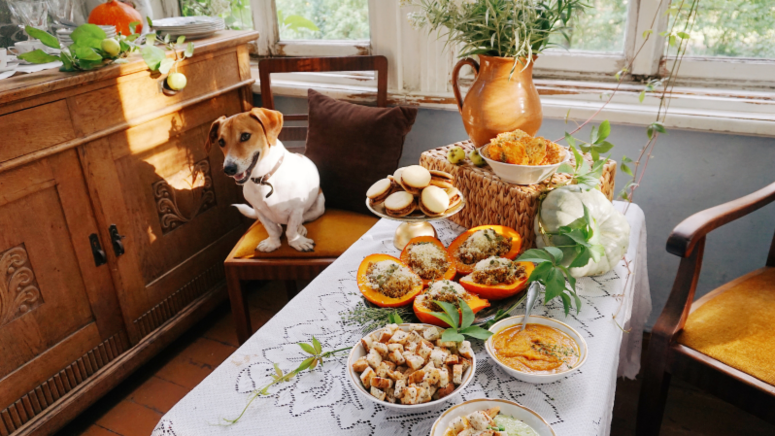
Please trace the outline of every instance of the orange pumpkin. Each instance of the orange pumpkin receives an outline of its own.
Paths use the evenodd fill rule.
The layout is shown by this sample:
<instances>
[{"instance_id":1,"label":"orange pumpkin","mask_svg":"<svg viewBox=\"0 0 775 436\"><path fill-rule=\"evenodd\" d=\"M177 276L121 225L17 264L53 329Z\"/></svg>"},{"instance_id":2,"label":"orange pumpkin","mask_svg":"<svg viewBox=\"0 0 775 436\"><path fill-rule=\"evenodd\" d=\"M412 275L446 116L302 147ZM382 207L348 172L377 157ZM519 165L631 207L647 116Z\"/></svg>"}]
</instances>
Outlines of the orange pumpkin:
<instances>
[{"instance_id":1,"label":"orange pumpkin","mask_svg":"<svg viewBox=\"0 0 775 436\"><path fill-rule=\"evenodd\" d=\"M430 236L420 236L410 240L401 252L400 257L401 261L405 264L409 265L409 251L413 244L425 242L426 243L431 243L437 246L444 254L446 256L449 263L449 267L441 277L434 279L422 279L423 285L427 287L433 280L450 280L455 277L456 271L453 260L444 246L437 238Z\"/></svg>"},{"instance_id":2,"label":"orange pumpkin","mask_svg":"<svg viewBox=\"0 0 775 436\"><path fill-rule=\"evenodd\" d=\"M359 289L365 298L370 302L380 307L395 307L404 306L410 304L418 294L422 292L423 286L421 283L406 294L399 298L390 297L371 287L366 276L369 266L373 263L388 260L393 261L401 266L406 267L410 272L416 276L402 261L394 257L384 254L373 254L366 257L361 263L358 269L357 276L357 284ZM422 280L417 276L418 280Z\"/></svg>"},{"instance_id":3,"label":"orange pumpkin","mask_svg":"<svg viewBox=\"0 0 775 436\"><path fill-rule=\"evenodd\" d=\"M108 2L98 5L91 11L88 21L90 24L101 25L112 25L116 26L116 30L126 36L132 34L128 25L132 22L140 22L136 27L136 33L141 33L142 29L142 17L140 13L132 7L122 2L115 0L109 0Z\"/></svg>"},{"instance_id":4,"label":"orange pumpkin","mask_svg":"<svg viewBox=\"0 0 775 436\"><path fill-rule=\"evenodd\" d=\"M457 253L460 247L471 235L480 230L491 229L496 233L502 236L512 238L510 250L505 255L501 256L512 260L516 258L520 251L522 242L521 236L513 229L504 226L494 225L485 225L472 228L461 234L451 243L447 250L454 261L457 273L467 275L473 272L474 264L465 264L459 260Z\"/></svg>"},{"instance_id":5,"label":"orange pumpkin","mask_svg":"<svg viewBox=\"0 0 775 436\"><path fill-rule=\"evenodd\" d=\"M518 264L524 267L526 271L526 275L522 280L518 280L511 284L485 285L479 284L470 279L470 275L461 278L459 282L467 291L478 295L489 300L497 300L507 298L516 294L524 289L528 283L528 279L535 267L533 263L529 262L519 262Z\"/></svg>"},{"instance_id":6,"label":"orange pumpkin","mask_svg":"<svg viewBox=\"0 0 775 436\"><path fill-rule=\"evenodd\" d=\"M421 294L414 299L413 308L416 317L423 323L431 324L445 328L450 327L447 323L437 318L432 311L425 307L423 303L425 298L427 298L427 292L422 294ZM490 306L490 304L487 300L480 298L476 295L472 295L466 302L475 314L485 308ZM460 313L460 318L458 322L462 324L462 313Z\"/></svg>"}]
</instances>

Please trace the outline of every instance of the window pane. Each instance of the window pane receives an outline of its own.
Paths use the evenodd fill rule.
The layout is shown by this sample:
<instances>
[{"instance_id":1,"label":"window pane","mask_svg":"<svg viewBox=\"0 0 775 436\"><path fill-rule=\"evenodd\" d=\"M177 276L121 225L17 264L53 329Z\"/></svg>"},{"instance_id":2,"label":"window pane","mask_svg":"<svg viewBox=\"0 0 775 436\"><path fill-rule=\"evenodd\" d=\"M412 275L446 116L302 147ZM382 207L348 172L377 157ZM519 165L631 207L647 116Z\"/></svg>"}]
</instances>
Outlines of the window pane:
<instances>
[{"instance_id":1,"label":"window pane","mask_svg":"<svg viewBox=\"0 0 775 436\"><path fill-rule=\"evenodd\" d=\"M239 30L248 29L253 29L251 10L250 12L250 0L180 0L181 14L184 16L217 16L223 18L227 28Z\"/></svg>"},{"instance_id":2,"label":"window pane","mask_svg":"<svg viewBox=\"0 0 775 436\"><path fill-rule=\"evenodd\" d=\"M696 21L690 33L691 38L685 55L698 56L719 56L775 59L775 0L701 0L698 7ZM678 15L679 24L686 22L686 12ZM683 31L683 24L674 31ZM684 8L688 9L691 3L687 1ZM674 7L679 2L673 2Z\"/></svg>"},{"instance_id":3,"label":"window pane","mask_svg":"<svg viewBox=\"0 0 775 436\"><path fill-rule=\"evenodd\" d=\"M570 41L561 35L554 35L550 38L550 42L572 50L579 50L605 52L623 52L625 31L627 23L627 15L629 0L591 0L586 3L591 7L583 11L577 11L577 16L570 29L566 32Z\"/></svg>"},{"instance_id":4,"label":"window pane","mask_svg":"<svg viewBox=\"0 0 775 436\"><path fill-rule=\"evenodd\" d=\"M281 40L317 39L332 40L369 40L368 0L276 0L276 6Z\"/></svg>"}]
</instances>

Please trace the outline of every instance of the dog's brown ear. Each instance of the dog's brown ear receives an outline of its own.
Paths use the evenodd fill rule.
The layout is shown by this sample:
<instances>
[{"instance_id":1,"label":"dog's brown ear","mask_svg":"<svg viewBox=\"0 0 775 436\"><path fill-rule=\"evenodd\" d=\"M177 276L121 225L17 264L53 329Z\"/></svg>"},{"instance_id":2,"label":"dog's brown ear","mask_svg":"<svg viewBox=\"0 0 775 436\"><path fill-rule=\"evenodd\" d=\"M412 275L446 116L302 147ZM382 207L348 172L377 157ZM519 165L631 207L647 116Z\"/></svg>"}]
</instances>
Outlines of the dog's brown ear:
<instances>
[{"instance_id":1,"label":"dog's brown ear","mask_svg":"<svg viewBox=\"0 0 775 436\"><path fill-rule=\"evenodd\" d=\"M215 120L211 125L205 147L206 152L209 153L211 149L213 144L217 141L222 124L226 119L225 115Z\"/></svg>"},{"instance_id":2,"label":"dog's brown ear","mask_svg":"<svg viewBox=\"0 0 775 436\"><path fill-rule=\"evenodd\" d=\"M250 111L250 115L256 119L262 126L268 141L270 145L275 145L283 125L283 116L281 112L262 108L254 108Z\"/></svg>"}]
</instances>

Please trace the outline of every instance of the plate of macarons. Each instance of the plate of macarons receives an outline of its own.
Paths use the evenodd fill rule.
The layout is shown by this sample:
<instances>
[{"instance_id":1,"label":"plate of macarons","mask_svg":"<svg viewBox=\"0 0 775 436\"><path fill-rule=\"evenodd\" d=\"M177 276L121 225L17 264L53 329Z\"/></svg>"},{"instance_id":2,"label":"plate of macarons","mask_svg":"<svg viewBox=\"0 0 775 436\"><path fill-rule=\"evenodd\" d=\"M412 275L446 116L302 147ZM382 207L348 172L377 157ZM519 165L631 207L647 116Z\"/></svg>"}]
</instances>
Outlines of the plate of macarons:
<instances>
[{"instance_id":1,"label":"plate of macarons","mask_svg":"<svg viewBox=\"0 0 775 436\"><path fill-rule=\"evenodd\" d=\"M465 206L465 201L459 190L454 187L454 177L447 172L427 169L419 165L413 165L405 167L398 168L395 173L377 181L368 189L366 203L368 208L376 215L385 218L409 222L430 221L446 218L459 212Z\"/></svg>"}]
</instances>

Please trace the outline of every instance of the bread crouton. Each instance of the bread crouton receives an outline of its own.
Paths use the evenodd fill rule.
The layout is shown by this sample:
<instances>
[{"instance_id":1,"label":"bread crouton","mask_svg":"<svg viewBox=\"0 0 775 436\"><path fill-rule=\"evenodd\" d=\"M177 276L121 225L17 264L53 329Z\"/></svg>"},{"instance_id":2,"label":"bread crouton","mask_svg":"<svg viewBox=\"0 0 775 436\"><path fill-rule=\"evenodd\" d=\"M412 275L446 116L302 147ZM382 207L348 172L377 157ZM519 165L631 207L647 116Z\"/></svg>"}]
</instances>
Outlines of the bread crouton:
<instances>
[{"instance_id":1,"label":"bread crouton","mask_svg":"<svg viewBox=\"0 0 775 436\"><path fill-rule=\"evenodd\" d=\"M425 360L427 360L430 356L430 355L433 350L433 348L428 346L425 342L421 342L418 349L415 353Z\"/></svg>"},{"instance_id":2,"label":"bread crouton","mask_svg":"<svg viewBox=\"0 0 775 436\"><path fill-rule=\"evenodd\" d=\"M442 388L446 387L450 382L450 374L448 369L446 366L442 366L442 367L438 369L439 373L439 386Z\"/></svg>"},{"instance_id":3,"label":"bread crouton","mask_svg":"<svg viewBox=\"0 0 775 436\"><path fill-rule=\"evenodd\" d=\"M388 343L395 344L404 344L409 336L409 334L403 330L399 329L395 331L395 332L391 337L388 342Z\"/></svg>"},{"instance_id":4,"label":"bread crouton","mask_svg":"<svg viewBox=\"0 0 775 436\"><path fill-rule=\"evenodd\" d=\"M428 371L424 371L425 373L423 380L423 381L427 382L431 385L438 385L440 381L440 373L438 369L434 368Z\"/></svg>"},{"instance_id":5,"label":"bread crouton","mask_svg":"<svg viewBox=\"0 0 775 436\"><path fill-rule=\"evenodd\" d=\"M424 364L424 359L416 354L409 352L404 351L403 356L406 362L407 366L415 370L421 368Z\"/></svg>"},{"instance_id":6,"label":"bread crouton","mask_svg":"<svg viewBox=\"0 0 775 436\"><path fill-rule=\"evenodd\" d=\"M472 413L467 416L473 428L478 431L487 430L487 428L493 424L493 419L485 412L480 410Z\"/></svg>"},{"instance_id":7,"label":"bread crouton","mask_svg":"<svg viewBox=\"0 0 775 436\"><path fill-rule=\"evenodd\" d=\"M402 354L404 350L404 349L403 345L399 343L390 343L386 346L388 347L388 352L392 352L395 350L399 350Z\"/></svg>"},{"instance_id":8,"label":"bread crouton","mask_svg":"<svg viewBox=\"0 0 775 436\"><path fill-rule=\"evenodd\" d=\"M439 367L443 365L448 354L448 353L441 348L437 348L433 349L429 357L434 366Z\"/></svg>"},{"instance_id":9,"label":"bread crouton","mask_svg":"<svg viewBox=\"0 0 775 436\"><path fill-rule=\"evenodd\" d=\"M440 333L438 328L434 326L432 327L428 327L428 328L424 330L422 335L425 340L430 341L434 341L440 338Z\"/></svg>"},{"instance_id":10,"label":"bread crouton","mask_svg":"<svg viewBox=\"0 0 775 436\"><path fill-rule=\"evenodd\" d=\"M367 336L363 338L362 337L361 342L362 343L364 350L368 353L371 349L372 345L374 341L370 336Z\"/></svg>"},{"instance_id":11,"label":"bread crouton","mask_svg":"<svg viewBox=\"0 0 775 436\"><path fill-rule=\"evenodd\" d=\"M354 362L352 366L354 371L358 373L360 373L366 370L366 368L369 368L369 364L367 360L365 355Z\"/></svg>"},{"instance_id":12,"label":"bread crouton","mask_svg":"<svg viewBox=\"0 0 775 436\"><path fill-rule=\"evenodd\" d=\"M386 378L379 377L375 377L371 379L371 386L379 389L384 390L393 386L393 380Z\"/></svg>"},{"instance_id":13,"label":"bread crouton","mask_svg":"<svg viewBox=\"0 0 775 436\"><path fill-rule=\"evenodd\" d=\"M448 427L453 429L458 434L463 431L467 429L471 428L470 422L468 421L467 417L463 416L455 417L450 423Z\"/></svg>"},{"instance_id":14,"label":"bread crouton","mask_svg":"<svg viewBox=\"0 0 775 436\"><path fill-rule=\"evenodd\" d=\"M436 395L438 399L443 398L452 393L455 389L454 385L450 383L448 383L445 387L441 387L437 390L435 395Z\"/></svg>"},{"instance_id":15,"label":"bread crouton","mask_svg":"<svg viewBox=\"0 0 775 436\"><path fill-rule=\"evenodd\" d=\"M394 370L396 366L394 363L387 361L382 361L375 371L377 376L385 378L389 376L390 373Z\"/></svg>"},{"instance_id":16,"label":"bread crouton","mask_svg":"<svg viewBox=\"0 0 775 436\"><path fill-rule=\"evenodd\" d=\"M423 381L425 376L425 372L423 370L419 370L414 372L406 378L407 382L409 385L422 382Z\"/></svg>"},{"instance_id":17,"label":"bread crouton","mask_svg":"<svg viewBox=\"0 0 775 436\"><path fill-rule=\"evenodd\" d=\"M468 359L472 359L474 354L472 349L471 344L469 341L462 341L459 346L458 349L458 353L462 356Z\"/></svg>"},{"instance_id":18,"label":"bread crouton","mask_svg":"<svg viewBox=\"0 0 775 436\"><path fill-rule=\"evenodd\" d=\"M388 359L392 362L396 363L398 365L402 365L407 362L406 361L402 354L402 351L398 349L395 349L388 354Z\"/></svg>"},{"instance_id":19,"label":"bread crouton","mask_svg":"<svg viewBox=\"0 0 775 436\"><path fill-rule=\"evenodd\" d=\"M452 378L452 382L456 385L460 385L462 382L463 369L463 365L459 364L455 365L453 365Z\"/></svg>"},{"instance_id":20,"label":"bread crouton","mask_svg":"<svg viewBox=\"0 0 775 436\"><path fill-rule=\"evenodd\" d=\"M372 345L372 349L376 350L383 358L388 354L388 349L387 344L381 343L377 342L379 343L375 343Z\"/></svg>"},{"instance_id":21,"label":"bread crouton","mask_svg":"<svg viewBox=\"0 0 775 436\"><path fill-rule=\"evenodd\" d=\"M397 380L394 385L394 396L397 398L401 398L402 395L405 388L406 388L406 384L405 380Z\"/></svg>"},{"instance_id":22,"label":"bread crouton","mask_svg":"<svg viewBox=\"0 0 775 436\"><path fill-rule=\"evenodd\" d=\"M449 365L454 365L460 363L460 356L456 354L448 354L445 359L444 364Z\"/></svg>"},{"instance_id":23,"label":"bread crouton","mask_svg":"<svg viewBox=\"0 0 775 436\"><path fill-rule=\"evenodd\" d=\"M360 378L365 388L368 389L371 387L371 379L377 376L371 367L369 367L361 373Z\"/></svg>"},{"instance_id":24,"label":"bread crouton","mask_svg":"<svg viewBox=\"0 0 775 436\"><path fill-rule=\"evenodd\" d=\"M402 404L410 405L417 404L418 390L415 386L408 386L403 390L403 394L400 398Z\"/></svg>"},{"instance_id":25,"label":"bread crouton","mask_svg":"<svg viewBox=\"0 0 775 436\"><path fill-rule=\"evenodd\" d=\"M386 393L383 391L373 386L372 386L370 390L371 395L382 401L384 401L386 397Z\"/></svg>"},{"instance_id":26,"label":"bread crouton","mask_svg":"<svg viewBox=\"0 0 775 436\"><path fill-rule=\"evenodd\" d=\"M378 368L382 361L382 357L376 349L372 348L369 352L367 356L367 361L371 367L375 369Z\"/></svg>"}]
</instances>

